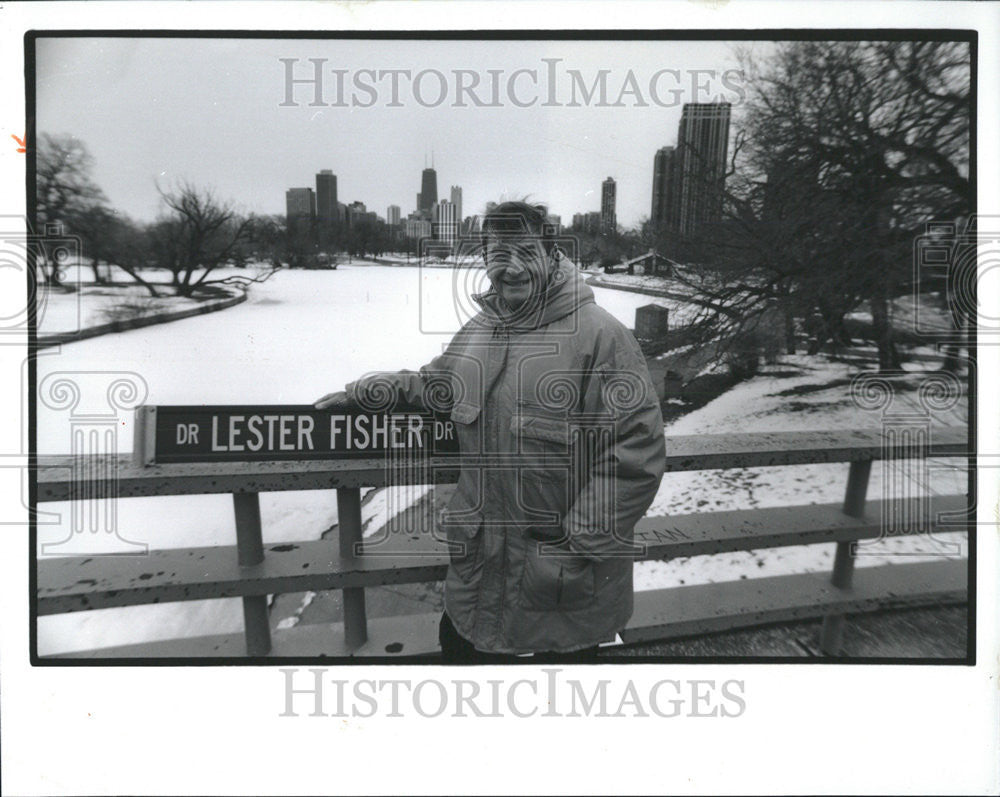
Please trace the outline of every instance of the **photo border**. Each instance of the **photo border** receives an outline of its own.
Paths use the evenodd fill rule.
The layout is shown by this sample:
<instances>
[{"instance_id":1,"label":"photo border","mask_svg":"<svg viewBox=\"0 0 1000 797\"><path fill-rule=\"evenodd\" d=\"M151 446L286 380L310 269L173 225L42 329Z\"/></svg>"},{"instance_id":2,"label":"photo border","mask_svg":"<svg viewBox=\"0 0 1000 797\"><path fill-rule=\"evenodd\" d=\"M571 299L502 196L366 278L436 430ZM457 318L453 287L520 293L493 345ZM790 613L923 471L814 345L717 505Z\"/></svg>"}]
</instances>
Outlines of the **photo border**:
<instances>
[{"instance_id":1,"label":"photo border","mask_svg":"<svg viewBox=\"0 0 1000 797\"><path fill-rule=\"evenodd\" d=\"M24 34L26 124L26 192L28 216L34 230L36 220L35 187L36 163L36 41L47 38L131 38L353 40L427 40L688 41L962 41L969 42L971 71L970 98L969 181L973 199L971 214L978 212L977 136L979 31L975 29L917 28L813 28L648 30L639 28L620 30L592 29L537 30L293 30L195 30L163 29L31 29ZM389 657L318 657L118 658L50 658L37 655L37 496L37 334L35 313L29 310L28 346L29 530L29 637L30 665L38 667L116 666L135 667L214 667L222 665L259 666L310 665L343 666L441 664L433 659L427 662ZM968 524L968 561L967 654L965 658L829 657L802 658L779 656L747 657L721 656L602 656L598 664L808 664L976 666L977 558L976 522L973 514ZM969 507L977 507L977 374L975 357L969 359L968 490ZM28 301L32 301L31 277L34 267L34 254L29 254ZM976 351L977 329L974 324L969 331L969 351Z\"/></svg>"}]
</instances>

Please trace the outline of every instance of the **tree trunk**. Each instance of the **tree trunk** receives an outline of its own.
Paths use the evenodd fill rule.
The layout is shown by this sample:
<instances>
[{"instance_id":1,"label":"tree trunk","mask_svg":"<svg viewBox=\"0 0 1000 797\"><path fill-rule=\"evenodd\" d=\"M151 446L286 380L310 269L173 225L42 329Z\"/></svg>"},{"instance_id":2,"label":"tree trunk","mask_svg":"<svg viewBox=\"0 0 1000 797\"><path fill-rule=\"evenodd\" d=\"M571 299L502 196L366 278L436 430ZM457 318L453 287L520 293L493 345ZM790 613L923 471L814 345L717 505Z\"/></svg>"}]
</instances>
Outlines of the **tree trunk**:
<instances>
[{"instance_id":1,"label":"tree trunk","mask_svg":"<svg viewBox=\"0 0 1000 797\"><path fill-rule=\"evenodd\" d=\"M893 339L892 328L888 313L888 303L884 293L879 292L869 298L873 322L873 331L878 349L879 369L885 371L901 369L901 361Z\"/></svg>"},{"instance_id":2,"label":"tree trunk","mask_svg":"<svg viewBox=\"0 0 1000 797\"><path fill-rule=\"evenodd\" d=\"M44 283L54 287L61 287L60 273L57 263L49 259L43 251L39 251L36 257L36 267L42 272Z\"/></svg>"},{"instance_id":3,"label":"tree trunk","mask_svg":"<svg viewBox=\"0 0 1000 797\"><path fill-rule=\"evenodd\" d=\"M964 307L961 303L954 298L950 298L949 302L951 329L950 336L954 342L944 346L944 358L940 370L952 373L958 373L961 367L962 353L962 348L969 350L968 337L968 330L971 326ZM949 297L954 297L952 293L956 288L950 284L948 285Z\"/></svg>"},{"instance_id":4,"label":"tree trunk","mask_svg":"<svg viewBox=\"0 0 1000 797\"><path fill-rule=\"evenodd\" d=\"M96 257L92 259L91 266L94 273L95 283L99 285L106 283L100 272L99 265L99 261Z\"/></svg>"},{"instance_id":5,"label":"tree trunk","mask_svg":"<svg viewBox=\"0 0 1000 797\"><path fill-rule=\"evenodd\" d=\"M160 295L153 284L146 281L139 276L136 269L129 266L122 266L119 262L119 267L135 280L139 284L143 286L150 294L153 298L159 298Z\"/></svg>"},{"instance_id":6,"label":"tree trunk","mask_svg":"<svg viewBox=\"0 0 1000 797\"><path fill-rule=\"evenodd\" d=\"M784 332L786 351L787 355L794 355L796 352L796 345L794 319L792 308L786 308L784 314Z\"/></svg>"}]
</instances>

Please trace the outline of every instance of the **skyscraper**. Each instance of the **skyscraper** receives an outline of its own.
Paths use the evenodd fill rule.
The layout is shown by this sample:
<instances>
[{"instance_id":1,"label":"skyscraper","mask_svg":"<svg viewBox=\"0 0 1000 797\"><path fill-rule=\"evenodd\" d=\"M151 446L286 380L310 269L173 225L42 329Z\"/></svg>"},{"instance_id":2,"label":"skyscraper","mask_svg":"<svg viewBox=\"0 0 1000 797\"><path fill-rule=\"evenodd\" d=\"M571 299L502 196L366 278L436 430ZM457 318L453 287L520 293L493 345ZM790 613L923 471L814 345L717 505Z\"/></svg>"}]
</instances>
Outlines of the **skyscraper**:
<instances>
[{"instance_id":1,"label":"skyscraper","mask_svg":"<svg viewBox=\"0 0 1000 797\"><path fill-rule=\"evenodd\" d=\"M705 223L717 222L721 216L727 156L731 108L730 102L717 103L686 103L683 108L676 148L672 158L668 185L667 228L684 236L695 234Z\"/></svg>"},{"instance_id":2,"label":"skyscraper","mask_svg":"<svg viewBox=\"0 0 1000 797\"><path fill-rule=\"evenodd\" d=\"M311 188L291 188L286 191L286 215L288 220L304 217L310 219L315 217L316 209L315 194Z\"/></svg>"},{"instance_id":3,"label":"skyscraper","mask_svg":"<svg viewBox=\"0 0 1000 797\"><path fill-rule=\"evenodd\" d=\"M616 181L610 176L602 183L601 204L601 229L602 233L606 234L614 232L617 226L616 217Z\"/></svg>"},{"instance_id":4,"label":"skyscraper","mask_svg":"<svg viewBox=\"0 0 1000 797\"><path fill-rule=\"evenodd\" d=\"M450 193L451 202L456 208L456 217L459 223L463 220L462 207L462 190L461 186L451 186Z\"/></svg>"},{"instance_id":5,"label":"skyscraper","mask_svg":"<svg viewBox=\"0 0 1000 797\"><path fill-rule=\"evenodd\" d=\"M401 210L399 206L395 205L389 205L387 209L386 218L387 224L391 226L397 226L400 224Z\"/></svg>"},{"instance_id":6,"label":"skyscraper","mask_svg":"<svg viewBox=\"0 0 1000 797\"><path fill-rule=\"evenodd\" d=\"M454 242L458 234L457 206L448 200L441 200L433 208L433 236L435 240Z\"/></svg>"},{"instance_id":7,"label":"skyscraper","mask_svg":"<svg viewBox=\"0 0 1000 797\"><path fill-rule=\"evenodd\" d=\"M434 206L438 200L436 171L432 168L425 168L422 173L421 186L421 191L418 197L419 202L418 209L432 212Z\"/></svg>"},{"instance_id":8,"label":"skyscraper","mask_svg":"<svg viewBox=\"0 0 1000 797\"><path fill-rule=\"evenodd\" d=\"M316 198L312 188L291 188L286 191L286 222L288 231L293 241L299 246L312 245L315 241Z\"/></svg>"},{"instance_id":9,"label":"skyscraper","mask_svg":"<svg viewBox=\"0 0 1000 797\"><path fill-rule=\"evenodd\" d=\"M654 228L661 228L666 224L668 213L671 186L671 172L675 149L669 145L658 150L654 158L652 194L650 221Z\"/></svg>"},{"instance_id":10,"label":"skyscraper","mask_svg":"<svg viewBox=\"0 0 1000 797\"><path fill-rule=\"evenodd\" d=\"M333 231L338 225L337 177L327 168L316 175L316 211L319 243L320 247L327 247L332 241Z\"/></svg>"},{"instance_id":11,"label":"skyscraper","mask_svg":"<svg viewBox=\"0 0 1000 797\"><path fill-rule=\"evenodd\" d=\"M406 221L404 226L406 238L414 239L423 239L431 237L431 223L417 213L413 213Z\"/></svg>"},{"instance_id":12,"label":"skyscraper","mask_svg":"<svg viewBox=\"0 0 1000 797\"><path fill-rule=\"evenodd\" d=\"M347 206L347 226L352 228L365 219L367 215L367 209L364 203L356 200Z\"/></svg>"}]
</instances>

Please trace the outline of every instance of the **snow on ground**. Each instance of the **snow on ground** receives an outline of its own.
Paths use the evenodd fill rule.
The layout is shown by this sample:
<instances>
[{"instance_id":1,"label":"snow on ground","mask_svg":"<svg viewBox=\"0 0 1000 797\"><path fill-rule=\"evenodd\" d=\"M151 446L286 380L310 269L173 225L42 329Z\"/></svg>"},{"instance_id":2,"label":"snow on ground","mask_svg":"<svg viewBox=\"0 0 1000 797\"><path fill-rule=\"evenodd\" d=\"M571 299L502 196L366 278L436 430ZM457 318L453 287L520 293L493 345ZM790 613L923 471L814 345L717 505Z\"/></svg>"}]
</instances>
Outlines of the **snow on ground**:
<instances>
[{"instance_id":1,"label":"snow on ground","mask_svg":"<svg viewBox=\"0 0 1000 797\"><path fill-rule=\"evenodd\" d=\"M168 296L156 298L118 267L101 266L102 276L115 282L125 284L112 287L91 284L94 272L89 268L72 266L63 270L63 284L76 288L71 292L50 289L47 285L40 285L37 308L37 334L41 336L78 331L83 328L107 323L120 317L113 308L128 303L133 308L128 317L192 308L203 303L193 298ZM245 269L222 268L212 271L212 281L233 277L252 278L261 272L258 268L250 267ZM170 274L165 270L151 270L141 274L147 282L166 285L170 283Z\"/></svg>"},{"instance_id":2,"label":"snow on ground","mask_svg":"<svg viewBox=\"0 0 1000 797\"><path fill-rule=\"evenodd\" d=\"M250 289L248 301L225 311L67 344L38 358L38 385L58 371L133 371L145 382L148 404L308 403L368 371L415 368L437 354L476 306L466 297L486 287L482 269L436 270L355 264L328 271L285 270ZM752 431L878 428L879 416L851 406L845 381L860 368L824 359L791 358L671 424L666 434L709 434ZM649 514L666 514L842 500L847 464L667 474ZM38 621L39 652L43 654L187 635L234 632L242 628L241 604L237 598L112 609L42 617ZM118 526L123 536L157 548L234 544L233 503L227 494L118 500ZM641 589L831 568L833 546L812 546L636 565L636 588ZM317 538L336 521L336 496L331 490L263 494L261 506L265 543ZM69 453L71 436L68 413L38 403L38 453ZM631 328L636 307L651 303L673 306L674 300L594 287L598 303ZM367 534L376 531L406 503L378 490L363 507ZM67 537L70 504L44 504L40 510L58 515L61 522L39 525L39 545ZM964 492L964 470L934 477L935 492ZM131 451L132 416L122 413L118 450ZM878 465L873 468L869 496L878 497L883 479ZM961 409L938 423L965 424ZM809 393L804 387L831 383L835 386ZM774 395L796 387L802 395ZM884 561L866 557L861 566ZM800 376L775 375L799 369ZM421 493L411 489L407 494L412 501Z\"/></svg>"},{"instance_id":3,"label":"snow on ground","mask_svg":"<svg viewBox=\"0 0 1000 797\"><path fill-rule=\"evenodd\" d=\"M835 361L824 355L812 359L801 355L782 358L782 363L765 368L762 374L735 387L708 404L678 419L665 429L668 436L747 432L858 429L881 429L881 412L861 409L851 401L849 381L859 370L857 366ZM648 515L663 515L843 501L849 464L833 464L698 471L666 474ZM832 569L834 544L768 549L636 564L635 587L639 590ZM857 563L858 567L926 560L942 553L967 552L967 534L958 532L938 535L935 540L917 536L872 543ZM950 458L933 461L946 469L933 472L929 488L933 494L963 494L967 489L967 473L963 459ZM878 462L872 468L868 491L869 498L880 499L891 475L911 466ZM934 426L967 426L965 403L950 411L932 416ZM915 391L898 393L894 410L920 410ZM798 370L798 376L776 375Z\"/></svg>"},{"instance_id":4,"label":"snow on ground","mask_svg":"<svg viewBox=\"0 0 1000 797\"><path fill-rule=\"evenodd\" d=\"M115 309L127 304L130 310L127 317L134 317L166 311L185 310L202 304L197 299L183 297L153 297L141 286L122 288L109 288L97 286L86 286L76 293L64 293L45 289L44 310L40 314L37 332L39 336L75 332L87 327L104 324L124 317Z\"/></svg>"},{"instance_id":5,"label":"snow on ground","mask_svg":"<svg viewBox=\"0 0 1000 797\"><path fill-rule=\"evenodd\" d=\"M486 288L483 270L436 270L344 264L333 271L284 270L250 289L247 301L223 311L63 345L47 351L38 360L37 384L43 388L47 376L66 371L135 372L145 384L147 404L308 403L369 371L418 367L436 355L475 308L468 295ZM216 600L102 610L39 618L39 651L45 653L194 634L220 633L241 628L239 600ZM152 549L235 543L232 502L228 494L118 500L118 526L124 538L147 543ZM336 500L332 490L262 494L261 507L265 543L317 538L336 521ZM40 454L69 454L71 443L69 413L38 402L37 449ZM647 296L595 288L599 303L631 327L636 308L651 301ZM70 533L70 504L44 504L40 510L56 515L58 522L39 525L39 545L64 540ZM132 412L122 413L118 450L126 453L132 449ZM383 493L373 497L365 511L399 511L399 501L389 501ZM117 546L112 536L102 541L78 539L62 553L80 554L79 545ZM98 379L97 390L80 401L100 411L106 385ZM246 274L245 270L231 269L221 276ZM370 531L383 524L372 521Z\"/></svg>"}]
</instances>

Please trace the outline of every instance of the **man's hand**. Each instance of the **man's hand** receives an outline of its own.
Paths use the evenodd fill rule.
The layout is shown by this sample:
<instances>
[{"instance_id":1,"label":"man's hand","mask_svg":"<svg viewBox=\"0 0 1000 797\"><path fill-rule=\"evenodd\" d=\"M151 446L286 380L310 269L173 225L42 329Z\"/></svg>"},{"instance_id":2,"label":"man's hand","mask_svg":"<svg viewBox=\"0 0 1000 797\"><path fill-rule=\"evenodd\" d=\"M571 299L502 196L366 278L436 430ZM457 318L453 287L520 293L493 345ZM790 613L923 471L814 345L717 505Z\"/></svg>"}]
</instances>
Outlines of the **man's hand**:
<instances>
[{"instance_id":1,"label":"man's hand","mask_svg":"<svg viewBox=\"0 0 1000 797\"><path fill-rule=\"evenodd\" d=\"M325 395L314 403L314 407L317 409L325 409L334 405L347 403L348 399L347 393L344 391L338 391Z\"/></svg>"}]
</instances>

